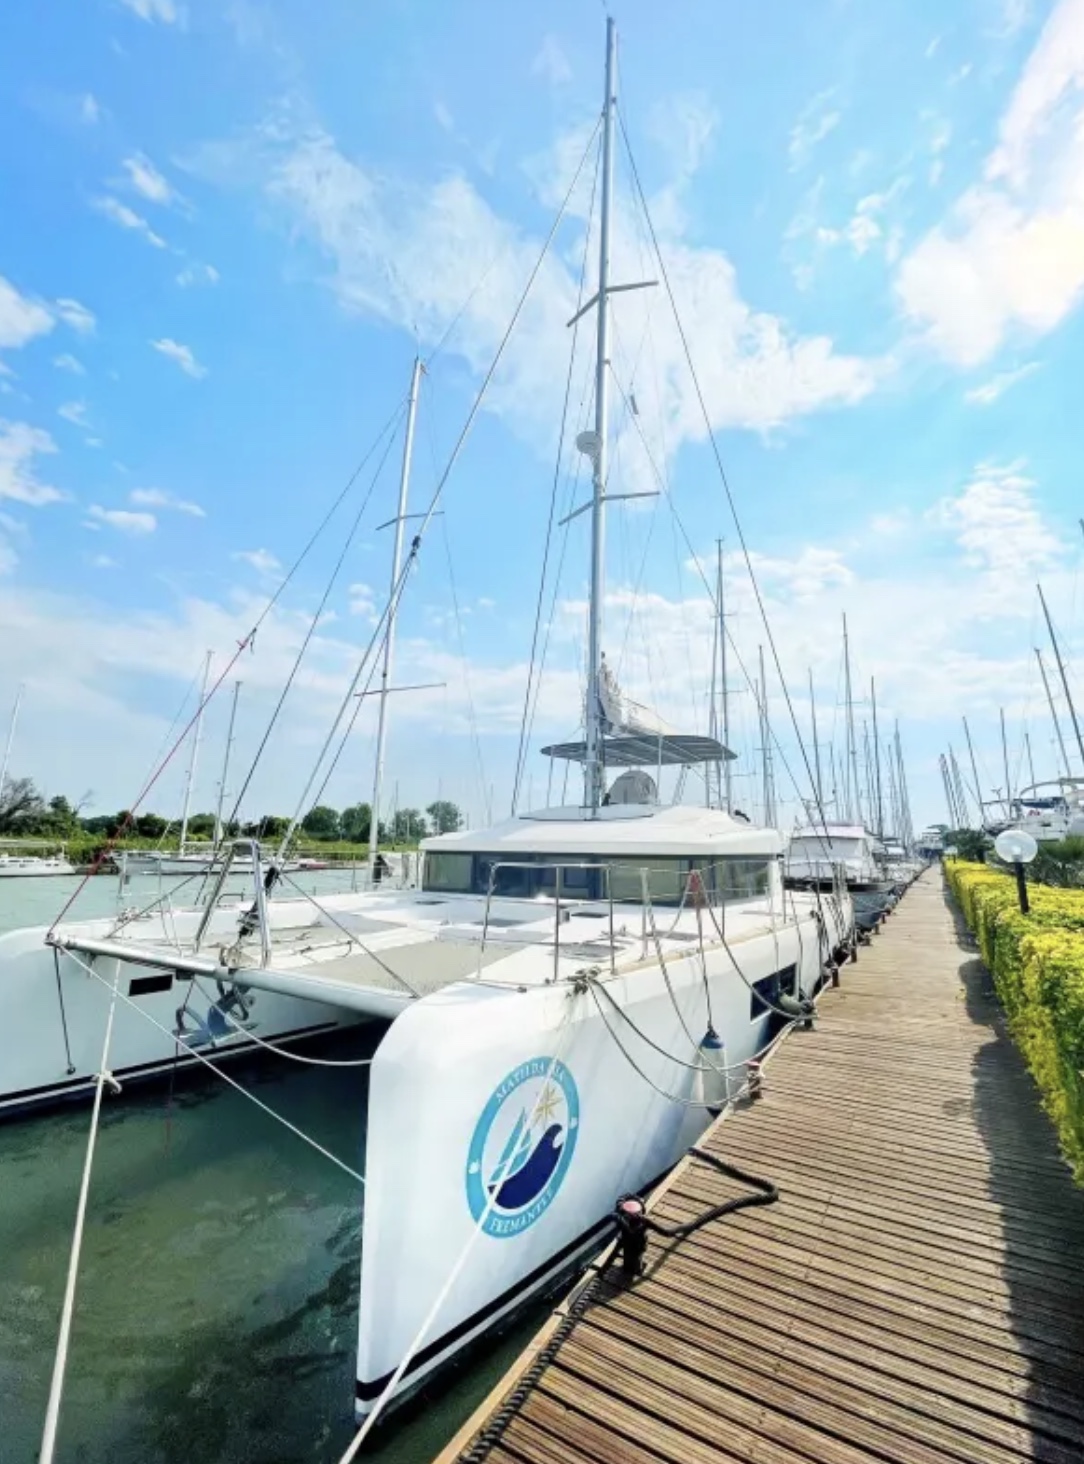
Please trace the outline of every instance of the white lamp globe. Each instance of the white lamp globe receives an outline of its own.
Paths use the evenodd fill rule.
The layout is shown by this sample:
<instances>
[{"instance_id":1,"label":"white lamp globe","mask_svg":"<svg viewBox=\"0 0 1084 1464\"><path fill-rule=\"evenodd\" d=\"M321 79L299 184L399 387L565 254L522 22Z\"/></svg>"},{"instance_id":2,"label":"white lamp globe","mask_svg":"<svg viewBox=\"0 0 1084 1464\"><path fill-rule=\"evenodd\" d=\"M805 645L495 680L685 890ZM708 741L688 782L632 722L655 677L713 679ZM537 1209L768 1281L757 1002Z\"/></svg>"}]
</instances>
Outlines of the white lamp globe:
<instances>
[{"instance_id":1,"label":"white lamp globe","mask_svg":"<svg viewBox=\"0 0 1084 1464\"><path fill-rule=\"evenodd\" d=\"M1034 860L1038 851L1037 840L1029 833L1020 829L1010 829L1002 831L995 839L994 848L997 855L1003 862L1027 864Z\"/></svg>"}]
</instances>

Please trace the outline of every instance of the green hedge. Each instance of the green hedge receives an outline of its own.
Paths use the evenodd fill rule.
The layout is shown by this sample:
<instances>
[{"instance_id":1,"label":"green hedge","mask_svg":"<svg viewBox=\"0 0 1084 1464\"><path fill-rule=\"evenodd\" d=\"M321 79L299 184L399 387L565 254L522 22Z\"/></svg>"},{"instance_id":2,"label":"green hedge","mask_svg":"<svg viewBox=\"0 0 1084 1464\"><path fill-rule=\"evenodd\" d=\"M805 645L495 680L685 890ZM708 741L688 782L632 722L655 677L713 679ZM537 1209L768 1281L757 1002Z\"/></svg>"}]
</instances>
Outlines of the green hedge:
<instances>
[{"instance_id":1,"label":"green hedge","mask_svg":"<svg viewBox=\"0 0 1084 1464\"><path fill-rule=\"evenodd\" d=\"M945 863L946 875L993 978L1012 1031L1041 1090L1044 1105L1056 1125L1063 1151L1071 1162L1078 1182L1084 1183L1084 892L1028 886L1031 914L1021 915L1014 879L985 866L950 860Z\"/></svg>"}]
</instances>

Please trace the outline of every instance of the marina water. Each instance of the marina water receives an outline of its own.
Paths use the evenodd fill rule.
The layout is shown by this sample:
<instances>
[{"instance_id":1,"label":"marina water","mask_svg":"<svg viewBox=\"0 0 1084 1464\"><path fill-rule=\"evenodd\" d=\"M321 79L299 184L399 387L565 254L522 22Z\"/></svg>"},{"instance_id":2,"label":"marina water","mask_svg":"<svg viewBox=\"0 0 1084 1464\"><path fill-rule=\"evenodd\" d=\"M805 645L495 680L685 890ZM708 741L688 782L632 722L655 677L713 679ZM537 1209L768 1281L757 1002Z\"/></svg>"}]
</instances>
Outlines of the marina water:
<instances>
[{"instance_id":1,"label":"marina water","mask_svg":"<svg viewBox=\"0 0 1084 1464\"><path fill-rule=\"evenodd\" d=\"M205 1069L106 1098L93 1178L57 1458L76 1464L334 1464L351 1438L362 1200L353 1181ZM0 1122L0 1457L4 1464L31 1464L37 1457L90 1114L89 1102ZM231 1061L229 1073L350 1165L363 1170L368 1070L313 1068L263 1055ZM491 1387L537 1326L537 1313L401 1420L393 1419L368 1455L390 1464L428 1462ZM0 931L51 920L78 883L75 879L0 879ZM73 913L92 917L115 908L117 879L99 876L87 884ZM317 1053L339 1059L368 1054L379 1036L376 1029L335 1035ZM312 891L343 888L344 874L307 875Z\"/></svg>"}]
</instances>

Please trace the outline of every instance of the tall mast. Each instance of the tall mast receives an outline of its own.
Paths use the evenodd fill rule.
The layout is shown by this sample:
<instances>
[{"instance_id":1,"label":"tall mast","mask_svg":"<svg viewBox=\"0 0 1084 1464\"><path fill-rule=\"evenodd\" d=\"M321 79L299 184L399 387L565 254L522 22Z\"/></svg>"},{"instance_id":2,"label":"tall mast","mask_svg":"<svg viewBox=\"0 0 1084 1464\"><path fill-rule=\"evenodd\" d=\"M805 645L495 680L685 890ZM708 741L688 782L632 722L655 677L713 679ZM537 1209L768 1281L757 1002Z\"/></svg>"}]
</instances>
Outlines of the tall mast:
<instances>
[{"instance_id":1,"label":"tall mast","mask_svg":"<svg viewBox=\"0 0 1084 1464\"><path fill-rule=\"evenodd\" d=\"M759 695L761 726L763 765L763 783L765 818L765 827L773 827L776 819L774 784L770 744L770 727L763 650L762 645L758 649L760 678Z\"/></svg>"},{"instance_id":2,"label":"tall mast","mask_svg":"<svg viewBox=\"0 0 1084 1464\"><path fill-rule=\"evenodd\" d=\"M203 715L210 675L212 653L209 649L206 654L198 708L196 714L190 758L185 781L180 836L180 854L185 852L188 826L202 731Z\"/></svg>"},{"instance_id":3,"label":"tall mast","mask_svg":"<svg viewBox=\"0 0 1084 1464\"><path fill-rule=\"evenodd\" d=\"M1041 585L1037 585L1039 595L1057 665L1072 723L1082 764L1084 770L1084 742L1071 695L1064 665ZM1067 772L1071 773L1071 769L1067 768Z\"/></svg>"},{"instance_id":4,"label":"tall mast","mask_svg":"<svg viewBox=\"0 0 1084 1464\"><path fill-rule=\"evenodd\" d=\"M708 709L708 737L716 741L719 735L718 714L718 689L717 678L719 659L719 645L720 623L717 585L713 619L713 633L711 667L711 676ZM721 784L721 765L708 763L705 768L705 787L706 807L721 806L722 799Z\"/></svg>"},{"instance_id":5,"label":"tall mast","mask_svg":"<svg viewBox=\"0 0 1084 1464\"><path fill-rule=\"evenodd\" d=\"M898 796L893 753L890 741L885 743L886 764L888 775L891 823L894 836L902 841L902 821Z\"/></svg>"},{"instance_id":6,"label":"tall mast","mask_svg":"<svg viewBox=\"0 0 1084 1464\"><path fill-rule=\"evenodd\" d=\"M20 683L18 687L11 717L2 763L0 763L0 794L2 796L6 780L21 704L25 690L25 683Z\"/></svg>"},{"instance_id":7,"label":"tall mast","mask_svg":"<svg viewBox=\"0 0 1084 1464\"><path fill-rule=\"evenodd\" d=\"M969 813L963 781L953 748L950 743L948 756L952 780L962 821L961 827L970 827Z\"/></svg>"},{"instance_id":8,"label":"tall mast","mask_svg":"<svg viewBox=\"0 0 1084 1464\"><path fill-rule=\"evenodd\" d=\"M379 825L387 730L387 707L393 663L397 605L395 599L400 575L419 386L424 367L420 355L414 359L409 391L407 415L401 464L397 512L394 524L394 535L389 597L390 610L384 645L379 694L373 789L371 803L368 860L369 877L373 878L379 843Z\"/></svg>"},{"instance_id":9,"label":"tall mast","mask_svg":"<svg viewBox=\"0 0 1084 1464\"><path fill-rule=\"evenodd\" d=\"M596 816L604 795L603 721L600 692L602 611L604 588L604 551L605 505L608 468L609 370L610 218L613 182L613 127L616 98L616 26L612 17L607 17L606 71L603 117L597 313L596 367L591 528L591 559L589 619L584 802L592 817Z\"/></svg>"},{"instance_id":10,"label":"tall mast","mask_svg":"<svg viewBox=\"0 0 1084 1464\"><path fill-rule=\"evenodd\" d=\"M845 679L847 755L846 762L847 814L850 822L863 822L857 770L857 750L855 738L847 617L843 613L843 636Z\"/></svg>"},{"instance_id":11,"label":"tall mast","mask_svg":"<svg viewBox=\"0 0 1084 1464\"><path fill-rule=\"evenodd\" d=\"M718 627L720 651L720 696L723 746L729 751L729 701L727 671L726 622L725 624L722 539L717 541L717 583ZM722 764L724 807L728 813L732 812L732 777L729 757L725 757Z\"/></svg>"},{"instance_id":12,"label":"tall mast","mask_svg":"<svg viewBox=\"0 0 1084 1464\"><path fill-rule=\"evenodd\" d=\"M1005 796L1006 816L1011 819L1012 815L1012 789L1009 768L1004 708L999 708L1004 777L1005 781Z\"/></svg>"},{"instance_id":13,"label":"tall mast","mask_svg":"<svg viewBox=\"0 0 1084 1464\"><path fill-rule=\"evenodd\" d=\"M1057 737L1066 776L1071 776L1071 770L1050 686L1044 661L1040 649L1036 648L1036 654L1052 719Z\"/></svg>"},{"instance_id":14,"label":"tall mast","mask_svg":"<svg viewBox=\"0 0 1084 1464\"><path fill-rule=\"evenodd\" d=\"M983 828L985 821L983 807L982 792L969 726L965 715L962 719L967 744L973 779L974 790L978 808L979 828Z\"/></svg>"},{"instance_id":15,"label":"tall mast","mask_svg":"<svg viewBox=\"0 0 1084 1464\"><path fill-rule=\"evenodd\" d=\"M217 851L222 841L223 831L222 811L227 790L227 781L232 747L234 739L234 730L238 699L242 683L239 679L234 684L233 694L216 809L213 850Z\"/></svg>"},{"instance_id":16,"label":"tall mast","mask_svg":"<svg viewBox=\"0 0 1084 1464\"><path fill-rule=\"evenodd\" d=\"M1029 769L1030 786L1034 788L1035 784L1035 773L1029 732L1025 731L1024 736L1025 745Z\"/></svg>"},{"instance_id":17,"label":"tall mast","mask_svg":"<svg viewBox=\"0 0 1084 1464\"><path fill-rule=\"evenodd\" d=\"M874 677L870 680L875 772L875 793L876 829L879 838L883 838L883 814L880 751L880 746L878 730L877 708Z\"/></svg>"},{"instance_id":18,"label":"tall mast","mask_svg":"<svg viewBox=\"0 0 1084 1464\"><path fill-rule=\"evenodd\" d=\"M914 834L909 801L909 796L898 724L896 721L894 732L894 736L897 764L897 770L902 816L905 828L905 835L908 846L913 842Z\"/></svg>"},{"instance_id":19,"label":"tall mast","mask_svg":"<svg viewBox=\"0 0 1084 1464\"><path fill-rule=\"evenodd\" d=\"M815 786L819 817L823 824L825 817L819 745L818 738L812 669L809 667L808 673L813 742Z\"/></svg>"}]
</instances>

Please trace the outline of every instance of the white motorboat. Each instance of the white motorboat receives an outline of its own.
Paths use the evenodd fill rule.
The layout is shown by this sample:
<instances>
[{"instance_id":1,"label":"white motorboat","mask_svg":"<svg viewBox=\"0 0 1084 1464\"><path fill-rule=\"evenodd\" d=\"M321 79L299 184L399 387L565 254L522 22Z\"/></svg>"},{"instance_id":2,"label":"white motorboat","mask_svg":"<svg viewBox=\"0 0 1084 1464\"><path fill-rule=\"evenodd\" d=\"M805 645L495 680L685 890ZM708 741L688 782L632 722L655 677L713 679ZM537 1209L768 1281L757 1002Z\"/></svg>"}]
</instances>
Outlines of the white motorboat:
<instances>
[{"instance_id":1,"label":"white motorboat","mask_svg":"<svg viewBox=\"0 0 1084 1464\"><path fill-rule=\"evenodd\" d=\"M61 853L45 856L36 856L7 853L0 853L0 878L57 876L72 875L76 873L75 866Z\"/></svg>"}]
</instances>

